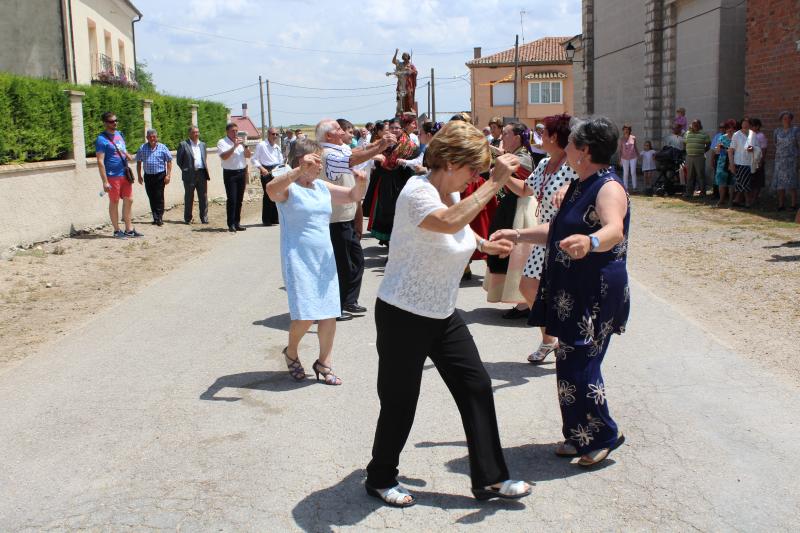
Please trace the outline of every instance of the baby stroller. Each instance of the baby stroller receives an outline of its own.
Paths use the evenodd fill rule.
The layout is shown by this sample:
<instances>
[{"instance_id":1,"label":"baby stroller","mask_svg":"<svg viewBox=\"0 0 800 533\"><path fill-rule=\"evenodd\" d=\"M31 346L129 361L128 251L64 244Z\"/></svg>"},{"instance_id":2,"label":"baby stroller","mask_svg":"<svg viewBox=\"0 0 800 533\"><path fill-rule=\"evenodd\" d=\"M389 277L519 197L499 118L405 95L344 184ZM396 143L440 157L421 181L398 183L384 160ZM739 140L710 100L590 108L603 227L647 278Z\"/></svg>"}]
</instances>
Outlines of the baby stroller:
<instances>
[{"instance_id":1,"label":"baby stroller","mask_svg":"<svg viewBox=\"0 0 800 533\"><path fill-rule=\"evenodd\" d=\"M671 195L679 190L680 186L680 181L679 176L680 168L684 161L685 155L683 151L671 146L664 146L655 156L657 167L658 175L652 186L652 193L660 196Z\"/></svg>"}]
</instances>

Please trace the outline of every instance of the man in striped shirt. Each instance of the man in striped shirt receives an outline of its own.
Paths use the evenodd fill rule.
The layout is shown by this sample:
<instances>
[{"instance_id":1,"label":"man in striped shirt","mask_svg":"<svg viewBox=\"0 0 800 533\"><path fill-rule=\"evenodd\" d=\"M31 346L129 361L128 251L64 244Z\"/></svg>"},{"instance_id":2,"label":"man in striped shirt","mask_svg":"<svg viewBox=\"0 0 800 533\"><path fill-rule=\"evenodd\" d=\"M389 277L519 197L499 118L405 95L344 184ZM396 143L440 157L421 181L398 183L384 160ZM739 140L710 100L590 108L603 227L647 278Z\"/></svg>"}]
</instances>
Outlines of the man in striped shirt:
<instances>
[{"instance_id":1,"label":"man in striped shirt","mask_svg":"<svg viewBox=\"0 0 800 533\"><path fill-rule=\"evenodd\" d=\"M154 225L162 226L164 209L164 188L170 182L172 165L172 156L168 148L163 144L158 142L158 135L156 130L148 129L146 133L147 143L142 144L136 154L138 180L140 184L144 183L146 191L150 204ZM141 173L144 167L144 177Z\"/></svg>"},{"instance_id":2,"label":"man in striped shirt","mask_svg":"<svg viewBox=\"0 0 800 533\"><path fill-rule=\"evenodd\" d=\"M702 125L699 119L692 120L689 130L685 134L684 138L685 142L687 174L685 196L690 197L694 195L695 187L695 183L699 182L701 198L705 196L707 186L706 181L705 164L706 166L705 155L711 144L711 140L707 134L702 131Z\"/></svg>"},{"instance_id":3,"label":"man in striped shirt","mask_svg":"<svg viewBox=\"0 0 800 533\"><path fill-rule=\"evenodd\" d=\"M360 201L342 205L333 205L330 223L330 235L337 266L342 314L337 321L353 319L353 313L366 313L366 308L358 304L358 300L364 268L364 259L360 241L363 225L363 217ZM323 148L321 179L347 188L355 185L352 168L380 153L397 142L393 134L386 134L379 142L354 150L344 143L345 132L337 121L332 119L324 119L316 126L316 138Z\"/></svg>"}]
</instances>

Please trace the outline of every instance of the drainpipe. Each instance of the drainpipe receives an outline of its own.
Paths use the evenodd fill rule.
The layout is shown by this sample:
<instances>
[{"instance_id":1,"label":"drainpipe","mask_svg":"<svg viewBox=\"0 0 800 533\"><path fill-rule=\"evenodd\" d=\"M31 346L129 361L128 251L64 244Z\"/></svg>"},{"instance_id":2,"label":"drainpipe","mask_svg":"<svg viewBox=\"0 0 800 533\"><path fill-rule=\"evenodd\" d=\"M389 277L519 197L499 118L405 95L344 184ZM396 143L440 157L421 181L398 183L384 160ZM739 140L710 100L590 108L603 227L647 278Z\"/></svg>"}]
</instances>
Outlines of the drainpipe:
<instances>
[{"instance_id":1,"label":"drainpipe","mask_svg":"<svg viewBox=\"0 0 800 533\"><path fill-rule=\"evenodd\" d=\"M135 23L140 21L143 15L139 14L136 19L133 20L131 24L132 30L133 53L134 57L134 76L137 80L138 84L138 66L136 56L136 46L135 27Z\"/></svg>"},{"instance_id":2,"label":"drainpipe","mask_svg":"<svg viewBox=\"0 0 800 533\"><path fill-rule=\"evenodd\" d=\"M64 49L64 64L65 68L64 72L66 80L70 83L77 84L77 78L75 57L74 34L72 20L72 9L71 0L62 0L60 3L60 11L62 22Z\"/></svg>"}]
</instances>

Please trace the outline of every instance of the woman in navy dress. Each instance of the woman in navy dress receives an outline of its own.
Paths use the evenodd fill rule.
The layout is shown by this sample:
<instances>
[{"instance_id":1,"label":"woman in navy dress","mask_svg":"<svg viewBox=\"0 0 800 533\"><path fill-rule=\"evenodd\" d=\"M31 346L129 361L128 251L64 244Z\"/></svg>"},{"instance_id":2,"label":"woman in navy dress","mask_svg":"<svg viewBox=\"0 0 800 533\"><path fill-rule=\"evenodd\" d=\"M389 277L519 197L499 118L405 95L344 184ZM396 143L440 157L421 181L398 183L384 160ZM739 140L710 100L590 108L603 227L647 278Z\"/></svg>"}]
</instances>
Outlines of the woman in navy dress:
<instances>
[{"instance_id":1,"label":"woman in navy dress","mask_svg":"<svg viewBox=\"0 0 800 533\"><path fill-rule=\"evenodd\" d=\"M556 455L571 457L580 456L579 466L591 466L604 459L625 440L609 412L605 387L600 368L613 333L622 334L629 315L630 295L626 265L630 211L628 197L621 180L610 167L610 160L616 150L619 132L613 122L603 116L573 124L566 151L568 164L580 176L568 188L557 214L551 223L520 231L519 240L546 246L545 265L540 286L529 320L530 325L545 327L547 334L559 338L556 365L558 395L562 417L562 430L565 440L556 449ZM492 235L492 239L517 237L515 230L504 230Z\"/></svg>"}]
</instances>

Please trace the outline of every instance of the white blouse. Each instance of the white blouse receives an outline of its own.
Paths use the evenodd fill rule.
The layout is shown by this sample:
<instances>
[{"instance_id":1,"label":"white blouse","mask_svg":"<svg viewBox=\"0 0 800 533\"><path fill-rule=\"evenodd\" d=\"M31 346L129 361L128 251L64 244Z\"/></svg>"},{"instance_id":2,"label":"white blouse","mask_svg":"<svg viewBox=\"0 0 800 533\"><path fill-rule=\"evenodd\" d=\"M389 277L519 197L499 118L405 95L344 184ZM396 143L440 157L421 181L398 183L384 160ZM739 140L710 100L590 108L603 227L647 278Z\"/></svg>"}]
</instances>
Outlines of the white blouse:
<instances>
[{"instance_id":1,"label":"white blouse","mask_svg":"<svg viewBox=\"0 0 800 533\"><path fill-rule=\"evenodd\" d=\"M422 229L418 226L432 212L448 207L441 199L438 191L428 180L428 176L415 176L408 180L397 200L389 257L377 296L386 303L415 314L436 319L448 318L454 311L461 277L477 244L474 233L468 225L452 235ZM452 193L454 203L460 200L458 193Z\"/></svg>"}]
</instances>

